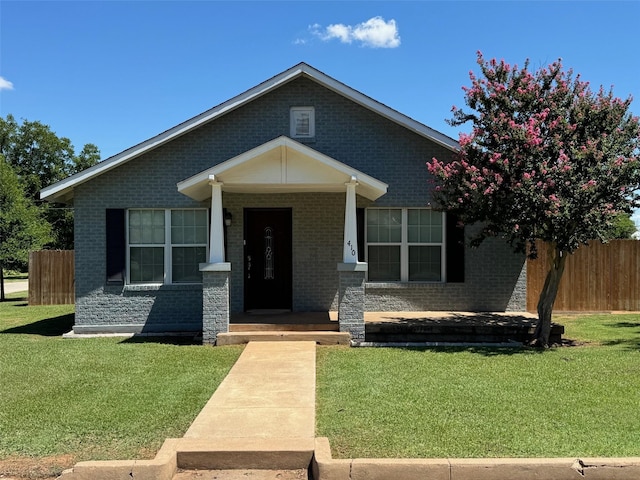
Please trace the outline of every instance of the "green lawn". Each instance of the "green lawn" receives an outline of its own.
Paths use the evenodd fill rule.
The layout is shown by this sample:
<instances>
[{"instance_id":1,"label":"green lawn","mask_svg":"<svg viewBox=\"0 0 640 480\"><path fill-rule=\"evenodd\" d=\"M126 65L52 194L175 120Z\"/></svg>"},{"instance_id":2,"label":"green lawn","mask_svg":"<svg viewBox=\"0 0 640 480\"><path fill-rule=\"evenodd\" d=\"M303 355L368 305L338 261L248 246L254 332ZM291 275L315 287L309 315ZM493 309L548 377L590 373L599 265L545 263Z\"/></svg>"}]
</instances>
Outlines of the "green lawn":
<instances>
[{"instance_id":1,"label":"green lawn","mask_svg":"<svg viewBox=\"0 0 640 480\"><path fill-rule=\"evenodd\" d=\"M25 301L0 302L0 458L29 456L38 457L71 454L76 460L93 459L152 458L166 437L181 437L243 350L238 347L209 348L198 345L178 345L159 341L137 342L115 338L76 340L62 340L61 334L69 330L73 322L73 306L27 306Z\"/></svg>"},{"instance_id":2,"label":"green lawn","mask_svg":"<svg viewBox=\"0 0 640 480\"><path fill-rule=\"evenodd\" d=\"M640 456L640 315L605 315L556 318L566 326L567 336L583 346L560 348L542 352L534 350L452 348L442 349L417 349L318 347L317 366L317 435L329 436L335 457L633 456ZM158 341L137 342L118 339L63 340L60 335L72 328L73 306L27 306L23 299L0 303L0 459L10 457L72 455L77 459L151 458L165 438L181 436L243 350L238 347L209 348L196 345L179 345Z\"/></svg>"},{"instance_id":3,"label":"green lawn","mask_svg":"<svg viewBox=\"0 0 640 480\"><path fill-rule=\"evenodd\" d=\"M317 435L329 437L334 456L341 458L376 457L505 457L640 456L640 315L600 315L556 318L566 326L566 337L580 341L584 346L558 348L542 352L534 350L462 348L418 349L381 348L376 349L324 347L318 349L317 376Z\"/></svg>"}]
</instances>

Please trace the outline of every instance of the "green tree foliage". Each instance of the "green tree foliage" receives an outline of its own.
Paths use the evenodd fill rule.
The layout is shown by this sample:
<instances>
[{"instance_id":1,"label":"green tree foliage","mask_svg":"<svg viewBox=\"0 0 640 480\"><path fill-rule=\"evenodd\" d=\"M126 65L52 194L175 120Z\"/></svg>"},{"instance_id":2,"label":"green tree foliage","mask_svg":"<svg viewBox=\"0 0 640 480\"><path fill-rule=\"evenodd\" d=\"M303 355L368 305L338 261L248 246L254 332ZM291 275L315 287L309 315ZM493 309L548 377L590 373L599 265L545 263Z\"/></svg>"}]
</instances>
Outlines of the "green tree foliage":
<instances>
[{"instance_id":1,"label":"green tree foliage","mask_svg":"<svg viewBox=\"0 0 640 480\"><path fill-rule=\"evenodd\" d=\"M23 269L27 263L30 251L39 249L50 240L50 225L42 220L40 211L26 195L18 177L4 157L0 154L0 300L5 300L4 283L4 271L8 269Z\"/></svg>"},{"instance_id":2,"label":"green tree foliage","mask_svg":"<svg viewBox=\"0 0 640 480\"><path fill-rule=\"evenodd\" d=\"M552 310L567 256L581 245L595 239L606 240L613 223L620 214L629 214L638 204L640 128L639 120L629 113L631 98L623 101L601 88L596 94L591 91L588 84L570 71L564 71L560 60L533 73L528 70L528 62L521 68L492 60L487 62L479 52L477 62L483 75L478 78L471 72L471 87L465 87L465 102L472 112L455 109L451 124L457 126L470 122L472 126L471 134L460 134L460 153L453 162L444 162L434 159L427 166L437 181L434 197L441 207L454 213L466 224L482 222L479 234L471 241L474 246L489 236L502 236L518 251L536 257L535 243L538 239L553 244L551 266L538 302L539 319L534 344L548 346Z\"/></svg>"},{"instance_id":3,"label":"green tree foliage","mask_svg":"<svg viewBox=\"0 0 640 480\"><path fill-rule=\"evenodd\" d=\"M629 214L623 213L619 213L614 219L611 226L606 235L608 239L631 239L637 230L636 226Z\"/></svg>"},{"instance_id":4,"label":"green tree foliage","mask_svg":"<svg viewBox=\"0 0 640 480\"><path fill-rule=\"evenodd\" d=\"M6 118L0 118L0 152L12 167L24 186L25 193L42 211L43 218L52 226L53 238L47 247L61 249L73 249L73 212L67 206L48 204L39 200L39 191L43 188L96 164L100 159L99 149L94 144L86 144L77 156L71 141L67 138L57 136L48 126L36 121L17 122L10 113Z\"/></svg>"}]
</instances>

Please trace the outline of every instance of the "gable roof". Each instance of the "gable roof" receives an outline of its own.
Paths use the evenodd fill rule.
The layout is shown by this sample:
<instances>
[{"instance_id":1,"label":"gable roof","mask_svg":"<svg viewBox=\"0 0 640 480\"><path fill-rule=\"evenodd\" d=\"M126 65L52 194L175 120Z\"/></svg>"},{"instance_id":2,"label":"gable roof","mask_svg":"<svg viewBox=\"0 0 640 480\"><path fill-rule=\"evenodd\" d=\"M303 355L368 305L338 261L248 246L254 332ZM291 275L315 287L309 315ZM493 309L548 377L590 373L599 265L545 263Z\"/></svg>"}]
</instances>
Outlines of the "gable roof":
<instances>
[{"instance_id":1,"label":"gable roof","mask_svg":"<svg viewBox=\"0 0 640 480\"><path fill-rule=\"evenodd\" d=\"M264 192L268 193L283 192L344 192L346 183L357 180L358 188L357 193L371 200L375 200L387 192L388 185L366 174L285 136L281 136L277 138L203 171L178 183L178 191L198 201L202 201L211 197L210 180L214 178L223 184L222 191L237 192Z\"/></svg>"},{"instance_id":2,"label":"gable roof","mask_svg":"<svg viewBox=\"0 0 640 480\"><path fill-rule=\"evenodd\" d=\"M300 77L306 77L360 105L452 151L458 150L459 145L455 140L373 99L334 79L305 63L301 63L293 67L226 101L176 126L101 162L87 169L41 190L40 197L45 200L64 202L73 198L73 188L83 183L193 130L272 91L285 84Z\"/></svg>"}]
</instances>

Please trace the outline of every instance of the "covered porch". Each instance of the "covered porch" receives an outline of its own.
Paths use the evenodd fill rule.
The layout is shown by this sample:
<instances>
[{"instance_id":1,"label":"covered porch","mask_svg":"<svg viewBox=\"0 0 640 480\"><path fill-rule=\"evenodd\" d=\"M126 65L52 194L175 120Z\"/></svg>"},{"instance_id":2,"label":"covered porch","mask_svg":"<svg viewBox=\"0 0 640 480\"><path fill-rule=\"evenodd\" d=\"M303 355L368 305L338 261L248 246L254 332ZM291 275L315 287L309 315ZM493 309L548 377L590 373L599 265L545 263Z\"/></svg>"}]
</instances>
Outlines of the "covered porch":
<instances>
[{"instance_id":1,"label":"covered porch","mask_svg":"<svg viewBox=\"0 0 640 480\"><path fill-rule=\"evenodd\" d=\"M364 312L365 335L360 344L369 345L423 345L428 346L473 345L518 346L527 341L534 330L537 318L534 314L523 312L459 312L423 311L421 312ZM219 335L218 344L234 344L265 340L313 340L317 343L326 345L341 344L350 344L350 337L341 335L337 311L295 313L289 312L231 314L229 332ZM560 342L564 329L562 325L554 324L552 330L553 342Z\"/></svg>"},{"instance_id":2,"label":"covered porch","mask_svg":"<svg viewBox=\"0 0 640 480\"><path fill-rule=\"evenodd\" d=\"M364 286L367 264L358 261L357 197L370 203L386 193L386 184L285 136L273 140L193 176L178 183L179 192L199 202L210 200L210 228L208 261L199 265L203 276L203 343L218 344L223 335L229 333L232 316L253 312L272 313L283 311L304 315L311 311L323 311L331 306L337 309L337 331L356 341L364 340ZM321 290L324 299L314 305L308 298ZM320 260L312 260L312 251L331 251ZM325 223L308 217L313 214L325 217ZM323 270L317 279L311 279L316 268ZM308 284L303 289L298 283L304 275ZM326 201L334 202L328 215ZM234 226L228 231L231 211Z\"/></svg>"}]
</instances>

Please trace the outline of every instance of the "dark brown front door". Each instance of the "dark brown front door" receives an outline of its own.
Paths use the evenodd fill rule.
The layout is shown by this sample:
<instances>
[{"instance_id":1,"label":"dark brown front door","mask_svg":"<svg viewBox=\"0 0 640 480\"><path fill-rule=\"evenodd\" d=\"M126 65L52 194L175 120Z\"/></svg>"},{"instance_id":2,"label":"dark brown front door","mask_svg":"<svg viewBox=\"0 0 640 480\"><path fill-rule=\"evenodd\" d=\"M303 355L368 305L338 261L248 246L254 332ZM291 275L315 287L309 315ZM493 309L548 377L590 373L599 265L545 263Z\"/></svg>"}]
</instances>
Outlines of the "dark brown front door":
<instances>
[{"instance_id":1,"label":"dark brown front door","mask_svg":"<svg viewBox=\"0 0 640 480\"><path fill-rule=\"evenodd\" d=\"M245 253L244 272L245 278L244 287L245 310L272 309L291 309L292 305L292 216L291 209L245 209L244 214L245 242Z\"/></svg>"}]
</instances>

